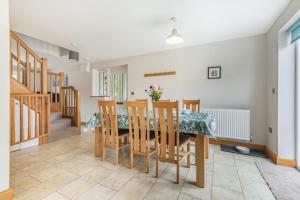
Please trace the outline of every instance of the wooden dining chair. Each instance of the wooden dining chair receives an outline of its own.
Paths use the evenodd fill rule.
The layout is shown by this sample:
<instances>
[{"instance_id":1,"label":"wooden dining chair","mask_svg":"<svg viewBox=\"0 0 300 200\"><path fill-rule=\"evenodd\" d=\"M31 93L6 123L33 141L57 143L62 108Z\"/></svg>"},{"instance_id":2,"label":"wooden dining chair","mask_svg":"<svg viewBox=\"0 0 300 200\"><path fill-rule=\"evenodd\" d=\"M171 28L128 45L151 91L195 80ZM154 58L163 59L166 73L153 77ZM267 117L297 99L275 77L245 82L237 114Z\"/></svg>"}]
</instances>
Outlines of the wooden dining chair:
<instances>
[{"instance_id":1,"label":"wooden dining chair","mask_svg":"<svg viewBox=\"0 0 300 200\"><path fill-rule=\"evenodd\" d=\"M146 158L146 162L147 174L149 174L150 170L150 159L151 155L155 152L155 148L151 146L151 140L155 138L151 136L149 129L149 120L148 101L127 101L126 106L128 114L129 137L130 145L130 168L134 167L133 166L133 161L134 155L138 155L145 156Z\"/></svg>"},{"instance_id":2,"label":"wooden dining chair","mask_svg":"<svg viewBox=\"0 0 300 200\"><path fill-rule=\"evenodd\" d=\"M136 101L143 101L148 102L148 99L136 99Z\"/></svg>"},{"instance_id":3,"label":"wooden dining chair","mask_svg":"<svg viewBox=\"0 0 300 200\"><path fill-rule=\"evenodd\" d=\"M200 112L200 100L183 100L183 109L189 109L193 112Z\"/></svg>"},{"instance_id":4,"label":"wooden dining chair","mask_svg":"<svg viewBox=\"0 0 300 200\"><path fill-rule=\"evenodd\" d=\"M125 147L128 146L128 143L120 142L121 141L128 141L129 134L127 130L123 131L125 130L119 131L118 127L117 116L117 111L116 100L99 100L98 102L100 117L100 121L102 133L102 150L103 154L102 156L102 160L105 160L106 154L106 149L114 149L115 151L115 164L119 164L119 154L118 154L120 149Z\"/></svg>"},{"instance_id":5,"label":"wooden dining chair","mask_svg":"<svg viewBox=\"0 0 300 200\"><path fill-rule=\"evenodd\" d=\"M155 140L157 149L156 172L156 177L159 177L159 162L164 162L176 164L177 169L176 172L176 183L179 184L179 164L182 159L187 159L187 167L190 167L190 137L186 135L179 134L179 106L178 101L174 102L153 102L153 120L155 131ZM187 151L180 152L179 148L185 145L187 145ZM160 137L158 132L160 131Z\"/></svg>"}]
</instances>

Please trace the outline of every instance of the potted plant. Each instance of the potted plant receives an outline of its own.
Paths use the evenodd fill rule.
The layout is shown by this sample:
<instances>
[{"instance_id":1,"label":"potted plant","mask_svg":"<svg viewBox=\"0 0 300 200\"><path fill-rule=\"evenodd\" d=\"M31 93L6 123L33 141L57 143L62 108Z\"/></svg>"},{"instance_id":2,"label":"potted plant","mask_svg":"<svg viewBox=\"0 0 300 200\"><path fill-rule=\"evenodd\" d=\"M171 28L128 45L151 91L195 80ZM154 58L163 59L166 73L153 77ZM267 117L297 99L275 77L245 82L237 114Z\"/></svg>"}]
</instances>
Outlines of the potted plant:
<instances>
[{"instance_id":1,"label":"potted plant","mask_svg":"<svg viewBox=\"0 0 300 200\"><path fill-rule=\"evenodd\" d=\"M161 97L162 93L162 91L160 87L161 86L155 85L150 85L149 95L152 99L152 101L159 101Z\"/></svg>"}]
</instances>

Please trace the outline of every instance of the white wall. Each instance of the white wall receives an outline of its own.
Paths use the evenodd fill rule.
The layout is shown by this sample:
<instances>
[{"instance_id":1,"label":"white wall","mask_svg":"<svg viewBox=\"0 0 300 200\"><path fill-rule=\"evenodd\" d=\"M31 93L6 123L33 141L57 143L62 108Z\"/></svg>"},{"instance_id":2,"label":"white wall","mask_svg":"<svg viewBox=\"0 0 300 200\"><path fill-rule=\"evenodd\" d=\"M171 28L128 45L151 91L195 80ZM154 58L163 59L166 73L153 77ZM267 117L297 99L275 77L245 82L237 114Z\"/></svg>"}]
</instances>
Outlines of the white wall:
<instances>
[{"instance_id":1,"label":"white wall","mask_svg":"<svg viewBox=\"0 0 300 200\"><path fill-rule=\"evenodd\" d=\"M0 7L0 50L0 72L1 76L0 93L0 108L1 112L0 123L0 164L1 162L0 169L0 192L5 190L9 188L9 157L10 127L9 114L8 116L10 106L9 105L9 75L10 77L9 70L9 0L1 0Z\"/></svg>"},{"instance_id":2,"label":"white wall","mask_svg":"<svg viewBox=\"0 0 300 200\"><path fill-rule=\"evenodd\" d=\"M294 100L294 94L292 90L294 90L293 65L290 60L294 58L287 59L286 55L292 55L288 52L292 50L285 45L279 44L279 40L284 37L280 31L300 9L300 0L293 0L273 25L267 34L267 50L268 54L267 65L267 84L268 120L268 126L273 128L273 133L267 133L267 141L266 146L280 157L290 159L295 159L295 148L294 143L295 139L294 128L293 104ZM276 89L275 95L272 92L272 88Z\"/></svg>"},{"instance_id":3,"label":"white wall","mask_svg":"<svg viewBox=\"0 0 300 200\"><path fill-rule=\"evenodd\" d=\"M111 66L128 65L128 80L129 98L148 98L145 89L152 83L160 84L164 91L162 98L168 98L181 100L185 98L195 99L200 97L203 106L250 109L251 111L251 132L254 137L256 143L265 144L266 122L266 86L265 45L266 39L264 35L239 39L179 49L115 60L106 62L93 64L94 68L103 68ZM207 80L207 66L222 65L222 78L218 80ZM144 78L144 73L155 72L169 71L176 70L176 76L168 76L148 78ZM83 119L93 113L85 114L97 110L96 104L96 100L85 99L95 109L83 110L82 108ZM89 91L88 84L84 83L88 87L84 89ZM132 91L136 94L134 96L130 95ZM81 104L85 104L83 99ZM73 82L72 77L71 73L71 81Z\"/></svg>"},{"instance_id":4,"label":"white wall","mask_svg":"<svg viewBox=\"0 0 300 200\"><path fill-rule=\"evenodd\" d=\"M57 68L53 68L52 71L57 72L64 72L68 77L69 81L69 85L76 86L74 87L80 91L81 105L81 119L83 122L87 122L93 113L98 112L97 103L97 98L95 97L91 97L92 95L92 73L85 72L80 70L80 66L60 66Z\"/></svg>"}]
</instances>

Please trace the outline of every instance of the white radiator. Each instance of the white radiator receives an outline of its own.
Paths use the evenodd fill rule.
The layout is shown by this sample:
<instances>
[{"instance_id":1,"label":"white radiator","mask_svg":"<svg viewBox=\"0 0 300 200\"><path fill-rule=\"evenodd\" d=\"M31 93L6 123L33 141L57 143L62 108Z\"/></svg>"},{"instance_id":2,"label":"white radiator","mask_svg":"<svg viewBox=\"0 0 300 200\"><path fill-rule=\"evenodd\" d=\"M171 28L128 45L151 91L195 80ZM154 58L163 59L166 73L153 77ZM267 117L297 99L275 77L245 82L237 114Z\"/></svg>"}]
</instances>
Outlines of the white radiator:
<instances>
[{"instance_id":1,"label":"white radiator","mask_svg":"<svg viewBox=\"0 0 300 200\"><path fill-rule=\"evenodd\" d=\"M199 112L207 113L211 114L216 120L216 128L214 132L216 137L218 138L222 138L240 140L244 140L249 141L251 140L250 129L250 112L249 110L227 109L208 109L204 108L199 110L201 111Z\"/></svg>"}]
</instances>

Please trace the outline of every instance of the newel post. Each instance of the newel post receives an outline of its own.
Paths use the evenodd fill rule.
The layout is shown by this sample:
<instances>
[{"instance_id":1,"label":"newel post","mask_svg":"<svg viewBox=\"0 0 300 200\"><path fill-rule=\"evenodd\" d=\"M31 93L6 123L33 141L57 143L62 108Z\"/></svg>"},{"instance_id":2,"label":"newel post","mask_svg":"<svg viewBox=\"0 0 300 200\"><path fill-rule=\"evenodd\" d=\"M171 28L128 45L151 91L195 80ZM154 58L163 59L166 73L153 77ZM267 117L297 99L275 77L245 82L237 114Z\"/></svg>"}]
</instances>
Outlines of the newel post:
<instances>
[{"instance_id":1,"label":"newel post","mask_svg":"<svg viewBox=\"0 0 300 200\"><path fill-rule=\"evenodd\" d=\"M76 103L77 117L76 122L77 120L78 134L81 134L81 113L80 109L81 111L80 104L80 91L76 90Z\"/></svg>"},{"instance_id":2,"label":"newel post","mask_svg":"<svg viewBox=\"0 0 300 200\"><path fill-rule=\"evenodd\" d=\"M42 124L41 131L42 136L41 134L39 141L40 144L44 144L47 143L48 139L48 135L50 131L50 125L49 121L50 115L50 101L49 97L47 98L42 97L42 103L41 108L42 112L41 115L41 126ZM47 77L48 61L46 58L42 58L41 80L41 94L47 94Z\"/></svg>"},{"instance_id":3,"label":"newel post","mask_svg":"<svg viewBox=\"0 0 300 200\"><path fill-rule=\"evenodd\" d=\"M62 72L59 73L60 81L59 95L60 109L60 110L63 116L64 102L64 92L62 88L64 85L64 73Z\"/></svg>"}]
</instances>

